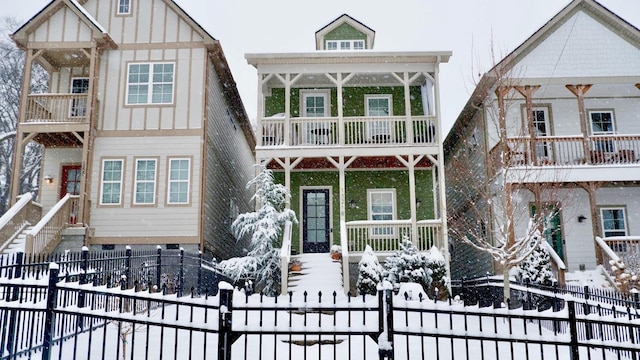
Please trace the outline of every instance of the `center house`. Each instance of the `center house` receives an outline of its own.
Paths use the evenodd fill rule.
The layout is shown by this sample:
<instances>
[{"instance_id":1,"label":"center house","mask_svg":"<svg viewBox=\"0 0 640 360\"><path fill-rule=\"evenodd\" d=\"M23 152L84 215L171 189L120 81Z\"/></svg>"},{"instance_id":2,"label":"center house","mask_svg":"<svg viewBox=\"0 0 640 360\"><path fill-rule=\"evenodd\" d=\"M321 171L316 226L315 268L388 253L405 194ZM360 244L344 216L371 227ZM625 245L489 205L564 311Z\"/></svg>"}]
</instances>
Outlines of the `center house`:
<instances>
[{"instance_id":1,"label":"center house","mask_svg":"<svg viewBox=\"0 0 640 360\"><path fill-rule=\"evenodd\" d=\"M452 52L379 52L373 50L375 31L345 13L316 32L316 51L303 53L280 53L246 54L247 61L258 70L258 103L256 161L273 171L277 181L291 190L291 208L298 214L299 224L293 227L291 238L293 251L301 253L328 253L334 244L342 247L344 289L349 289L349 273L356 277L355 266L367 244L382 258L398 249L400 241L406 236L422 251L434 246L440 248L448 260L446 217L439 95L439 65L449 60Z\"/></svg>"}]
</instances>

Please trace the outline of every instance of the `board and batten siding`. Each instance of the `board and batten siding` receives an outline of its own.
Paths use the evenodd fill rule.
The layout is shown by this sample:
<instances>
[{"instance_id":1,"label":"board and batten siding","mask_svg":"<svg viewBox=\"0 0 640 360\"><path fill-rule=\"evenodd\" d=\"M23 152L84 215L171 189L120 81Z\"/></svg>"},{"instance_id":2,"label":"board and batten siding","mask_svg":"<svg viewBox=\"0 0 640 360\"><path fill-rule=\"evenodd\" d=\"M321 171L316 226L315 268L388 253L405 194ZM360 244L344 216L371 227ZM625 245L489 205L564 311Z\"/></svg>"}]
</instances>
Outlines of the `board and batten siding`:
<instances>
[{"instance_id":1,"label":"board and batten siding","mask_svg":"<svg viewBox=\"0 0 640 360\"><path fill-rule=\"evenodd\" d=\"M204 248L205 252L214 254L217 258L226 258L243 255L247 243L237 242L231 231L230 226L237 214L233 213L235 206L239 213L254 211L250 199L253 194L253 189L247 189L246 185L255 175L255 159L250 147L237 119L233 115L223 94L223 90L211 61L208 68L207 108L206 147L206 162L205 167L207 175L204 181Z\"/></svg>"},{"instance_id":2,"label":"board and batten siding","mask_svg":"<svg viewBox=\"0 0 640 360\"><path fill-rule=\"evenodd\" d=\"M96 139L91 178L95 179L91 185L91 225L95 230L94 238L100 243L109 243L109 239L126 238L132 239L132 243L136 243L135 238L145 238L154 237L159 241L164 237L197 241L200 221L201 158L201 136L147 136L145 137L102 137ZM191 158L190 204L186 205L167 205L168 169L168 158ZM124 159L124 178L122 186L122 203L118 205L100 205L100 193L102 159ZM150 158L157 159L156 201L154 205L133 205L133 198L135 190L135 161L139 158Z\"/></svg>"},{"instance_id":3,"label":"board and batten siding","mask_svg":"<svg viewBox=\"0 0 640 360\"><path fill-rule=\"evenodd\" d=\"M38 202L42 204L44 214L48 211L58 202L61 189L62 171L62 167L66 165L80 165L82 161L82 150L78 148L53 148L45 147L43 150L43 156L41 164L41 178L45 176L51 176L53 179L51 185L41 180Z\"/></svg>"},{"instance_id":4,"label":"board and batten siding","mask_svg":"<svg viewBox=\"0 0 640 360\"><path fill-rule=\"evenodd\" d=\"M92 29L84 22L80 20L78 16L69 7L63 7L41 25L35 31L28 35L28 42L45 42L49 43L58 42L83 42L90 43L92 40Z\"/></svg>"}]
</instances>

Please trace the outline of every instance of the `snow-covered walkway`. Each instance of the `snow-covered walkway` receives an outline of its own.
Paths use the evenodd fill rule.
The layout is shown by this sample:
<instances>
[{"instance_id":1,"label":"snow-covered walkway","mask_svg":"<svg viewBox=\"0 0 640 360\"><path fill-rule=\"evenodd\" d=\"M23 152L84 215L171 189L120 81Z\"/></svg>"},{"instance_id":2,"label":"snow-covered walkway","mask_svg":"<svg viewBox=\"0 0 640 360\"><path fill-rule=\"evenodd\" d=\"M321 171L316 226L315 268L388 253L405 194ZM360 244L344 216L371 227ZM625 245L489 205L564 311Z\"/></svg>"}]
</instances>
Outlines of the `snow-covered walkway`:
<instances>
[{"instance_id":1,"label":"snow-covered walkway","mask_svg":"<svg viewBox=\"0 0 640 360\"><path fill-rule=\"evenodd\" d=\"M316 295L321 290L323 297L331 294L335 291L340 295L344 294L342 282L341 262L332 260L329 253L318 253L316 254L305 254L293 256L292 258L301 262L302 266L300 271L290 271L288 283L288 287L289 291L301 292L306 291L310 294Z\"/></svg>"}]
</instances>

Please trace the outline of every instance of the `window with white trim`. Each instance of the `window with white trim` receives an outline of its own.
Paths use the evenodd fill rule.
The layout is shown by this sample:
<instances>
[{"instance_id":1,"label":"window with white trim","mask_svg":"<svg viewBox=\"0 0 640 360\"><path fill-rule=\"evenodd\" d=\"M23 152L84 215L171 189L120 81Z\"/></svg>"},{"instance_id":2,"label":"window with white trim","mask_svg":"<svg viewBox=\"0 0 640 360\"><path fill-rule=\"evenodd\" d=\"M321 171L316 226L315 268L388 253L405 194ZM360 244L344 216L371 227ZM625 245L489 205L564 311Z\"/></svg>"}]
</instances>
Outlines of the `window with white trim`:
<instances>
[{"instance_id":1,"label":"window with white trim","mask_svg":"<svg viewBox=\"0 0 640 360\"><path fill-rule=\"evenodd\" d=\"M627 236L627 229L625 217L625 209L620 207L602 208L600 210L602 223L603 235L604 237L619 236Z\"/></svg>"},{"instance_id":2,"label":"window with white trim","mask_svg":"<svg viewBox=\"0 0 640 360\"><path fill-rule=\"evenodd\" d=\"M325 43L325 49L328 50L362 50L365 48L365 44L364 40L327 40Z\"/></svg>"},{"instance_id":3,"label":"window with white trim","mask_svg":"<svg viewBox=\"0 0 640 360\"><path fill-rule=\"evenodd\" d=\"M599 111L589 111L589 116L591 124L591 133L597 137L599 135L610 135L615 133L614 124L614 117L612 111ZM595 139L593 142L593 150L608 153L614 152L614 144L612 140L599 140Z\"/></svg>"},{"instance_id":4,"label":"window with white trim","mask_svg":"<svg viewBox=\"0 0 640 360\"><path fill-rule=\"evenodd\" d=\"M365 110L366 116L373 117L387 117L392 116L392 95L365 95ZM367 132L370 139L375 142L383 143L391 140L391 122L387 120L375 120L373 121L367 121Z\"/></svg>"},{"instance_id":5,"label":"window with white trim","mask_svg":"<svg viewBox=\"0 0 640 360\"><path fill-rule=\"evenodd\" d=\"M328 90L301 90L300 94L301 100L301 111L302 117L309 118L322 118L330 116L330 94ZM331 143L333 132L331 128L331 121L324 119L307 119L302 124L302 142L305 144L326 144Z\"/></svg>"},{"instance_id":6,"label":"window with white trim","mask_svg":"<svg viewBox=\"0 0 640 360\"><path fill-rule=\"evenodd\" d=\"M376 221L395 220L396 216L396 194L395 189L367 189L368 201L368 206L369 220ZM394 227L375 227L371 229L370 236L379 237L390 236L394 236Z\"/></svg>"},{"instance_id":7,"label":"window with white trim","mask_svg":"<svg viewBox=\"0 0 640 360\"><path fill-rule=\"evenodd\" d=\"M102 164L101 188L100 205L119 205L121 201L123 174L123 165L124 161L120 159L111 159L107 160L103 160Z\"/></svg>"},{"instance_id":8,"label":"window with white trim","mask_svg":"<svg viewBox=\"0 0 640 360\"><path fill-rule=\"evenodd\" d=\"M126 103L129 105L152 104L171 104L173 101L174 75L174 63L135 63L129 65L128 70L127 93L127 99Z\"/></svg>"},{"instance_id":9,"label":"window with white trim","mask_svg":"<svg viewBox=\"0 0 640 360\"><path fill-rule=\"evenodd\" d=\"M124 14L130 14L131 11L130 0L118 0L118 5L117 14L121 15Z\"/></svg>"},{"instance_id":10,"label":"window with white trim","mask_svg":"<svg viewBox=\"0 0 640 360\"><path fill-rule=\"evenodd\" d=\"M135 189L134 204L155 204L156 175L157 159L136 159L135 184Z\"/></svg>"},{"instance_id":11,"label":"window with white trim","mask_svg":"<svg viewBox=\"0 0 640 360\"><path fill-rule=\"evenodd\" d=\"M169 165L168 204L185 204L189 202L190 168L190 159L186 158L173 158L169 160Z\"/></svg>"}]
</instances>

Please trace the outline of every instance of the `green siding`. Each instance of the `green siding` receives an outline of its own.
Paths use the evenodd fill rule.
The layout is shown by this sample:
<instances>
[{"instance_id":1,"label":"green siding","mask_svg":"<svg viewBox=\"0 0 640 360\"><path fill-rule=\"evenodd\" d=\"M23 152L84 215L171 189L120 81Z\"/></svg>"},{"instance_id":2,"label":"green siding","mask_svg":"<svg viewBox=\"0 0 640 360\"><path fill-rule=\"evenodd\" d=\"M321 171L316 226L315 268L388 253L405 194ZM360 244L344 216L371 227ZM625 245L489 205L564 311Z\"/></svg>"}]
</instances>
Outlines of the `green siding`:
<instances>
[{"instance_id":1,"label":"green siding","mask_svg":"<svg viewBox=\"0 0 640 360\"><path fill-rule=\"evenodd\" d=\"M326 42L326 40L364 40L366 45L365 46L366 50L370 48L370 44L367 43L367 35L347 23L343 23L331 31L327 33L324 37L323 42Z\"/></svg>"},{"instance_id":2,"label":"green siding","mask_svg":"<svg viewBox=\"0 0 640 360\"><path fill-rule=\"evenodd\" d=\"M344 116L364 116L365 108L365 95L384 94L391 94L393 102L393 115L398 116L405 115L404 86L399 86L389 87L382 86L378 87L344 87L343 92ZM275 114L285 112L285 99L284 88L273 88L270 96L265 97L265 116L271 116ZM424 115L422 101L420 86L410 86L411 108L411 114L414 116ZM291 104L290 113L292 117L297 117L301 116L300 101L300 89L294 87L291 91ZM337 109L337 88L331 88L331 116L336 117L338 112ZM327 90L325 89L316 89L319 90Z\"/></svg>"},{"instance_id":3,"label":"green siding","mask_svg":"<svg viewBox=\"0 0 640 360\"><path fill-rule=\"evenodd\" d=\"M396 188L397 219L410 219L408 170L382 170L380 171L348 171L345 175L346 197L346 221L361 220L368 220L367 205L367 189L384 188ZM332 239L334 244L339 244L340 240L339 221L339 173L335 171L326 171L308 172L291 172L291 209L295 211L299 221L302 222L301 195L300 186L320 186L331 187L332 203ZM417 219L434 219L433 177L431 169L415 171L416 187L416 198L421 201L421 205L417 210ZM292 235L293 249L300 249L300 223L293 228ZM277 183L284 183L284 172L273 172ZM358 208L351 208L347 205L351 199L356 201Z\"/></svg>"}]
</instances>

